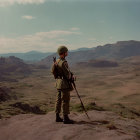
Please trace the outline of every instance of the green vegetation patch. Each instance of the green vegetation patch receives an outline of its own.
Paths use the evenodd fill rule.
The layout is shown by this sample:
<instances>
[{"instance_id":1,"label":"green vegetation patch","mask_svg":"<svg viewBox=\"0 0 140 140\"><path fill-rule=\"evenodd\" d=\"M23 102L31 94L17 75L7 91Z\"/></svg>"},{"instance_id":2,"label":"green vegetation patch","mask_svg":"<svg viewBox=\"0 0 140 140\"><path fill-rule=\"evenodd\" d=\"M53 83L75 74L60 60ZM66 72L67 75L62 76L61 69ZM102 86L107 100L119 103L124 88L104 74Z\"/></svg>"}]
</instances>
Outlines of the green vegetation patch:
<instances>
[{"instance_id":1,"label":"green vegetation patch","mask_svg":"<svg viewBox=\"0 0 140 140\"><path fill-rule=\"evenodd\" d=\"M86 110L88 111L89 110L95 110L100 111L104 111L106 110L102 107L97 106L95 103L91 103L84 105ZM72 106L71 105L71 110L74 111L79 112L83 112L84 111L81 105L82 104L76 104Z\"/></svg>"}]
</instances>

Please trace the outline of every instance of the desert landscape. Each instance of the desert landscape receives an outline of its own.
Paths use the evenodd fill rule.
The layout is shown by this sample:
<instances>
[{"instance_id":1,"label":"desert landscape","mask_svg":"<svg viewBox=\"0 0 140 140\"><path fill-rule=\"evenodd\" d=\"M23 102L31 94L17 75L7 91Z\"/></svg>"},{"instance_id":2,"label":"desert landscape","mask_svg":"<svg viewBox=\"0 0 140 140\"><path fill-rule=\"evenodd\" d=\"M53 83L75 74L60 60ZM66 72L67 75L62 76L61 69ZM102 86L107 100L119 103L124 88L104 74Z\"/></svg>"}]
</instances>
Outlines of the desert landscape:
<instances>
[{"instance_id":1,"label":"desert landscape","mask_svg":"<svg viewBox=\"0 0 140 140\"><path fill-rule=\"evenodd\" d=\"M140 140L140 15L140 0L0 0L0 140ZM63 74L70 73L66 70L69 66L71 73L71 78L69 82L73 82L74 89L70 93L70 103L69 100L69 94L65 91L57 91L56 87L61 86L61 80L63 88L68 86L66 77L70 77ZM52 67L58 61L60 66L65 58L68 63L62 63L62 68ZM57 108L55 113L55 105L57 101ZM60 108L59 104L63 108L59 114ZM68 105L70 110L70 114L68 114ZM52 71L56 69L54 76ZM55 79L56 75L60 79ZM62 59L59 62L59 57Z\"/></svg>"},{"instance_id":2,"label":"desert landscape","mask_svg":"<svg viewBox=\"0 0 140 140\"><path fill-rule=\"evenodd\" d=\"M70 52L68 59L68 63L70 60L71 71L73 71L77 78L76 82L77 89L79 93L91 120L87 119L81 107L80 102L74 90L71 93L71 102L70 106L71 114L71 118L75 120L75 124L71 125L66 125L59 123L55 123L55 116L54 109L56 94L57 92L55 88L55 80L50 71L50 69L52 62L52 57L57 54L52 54L48 56L40 61L30 64L28 64L22 60L16 57L1 57L0 60L0 130L0 140L14 140L18 139L23 140L34 139L32 140L56 139L56 137L61 140L80 139L93 139L95 136L97 140L105 139L110 140L136 140L140 139L140 47L139 42L131 41L124 42L102 46L89 50ZM66 132L62 134L63 130ZM110 51L109 55L108 55L109 49Z\"/></svg>"}]
</instances>

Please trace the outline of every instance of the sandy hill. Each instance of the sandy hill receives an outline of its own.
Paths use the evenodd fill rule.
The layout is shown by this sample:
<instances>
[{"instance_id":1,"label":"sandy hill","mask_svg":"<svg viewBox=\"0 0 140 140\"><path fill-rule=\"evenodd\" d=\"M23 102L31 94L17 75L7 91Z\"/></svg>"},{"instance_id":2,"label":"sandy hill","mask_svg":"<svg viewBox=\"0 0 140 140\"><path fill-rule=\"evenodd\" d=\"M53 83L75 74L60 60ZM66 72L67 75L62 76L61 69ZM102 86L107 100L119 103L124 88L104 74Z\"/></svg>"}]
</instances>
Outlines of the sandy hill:
<instances>
[{"instance_id":1,"label":"sandy hill","mask_svg":"<svg viewBox=\"0 0 140 140\"><path fill-rule=\"evenodd\" d=\"M84 114L71 113L71 118L75 119L75 124L70 124L56 123L54 120L55 113L51 112L46 115L31 115L33 114L18 115L11 118L7 119L0 120L0 139L3 140L86 140L84 139L91 140L95 140L93 139L100 140L138 140L140 139L138 130L140 130L140 121L138 120L129 119L123 118L111 112L105 111L94 111L96 110L88 112L91 119L91 121L89 121Z\"/></svg>"},{"instance_id":2,"label":"sandy hill","mask_svg":"<svg viewBox=\"0 0 140 140\"><path fill-rule=\"evenodd\" d=\"M13 82L17 81L16 76L19 75L24 75L22 76L26 75L31 74L32 70L30 65L25 63L24 62L23 60L18 58L14 56L9 56L11 57L0 57L0 81L9 81ZM13 76L15 77L12 77Z\"/></svg>"},{"instance_id":3,"label":"sandy hill","mask_svg":"<svg viewBox=\"0 0 140 140\"><path fill-rule=\"evenodd\" d=\"M24 61L18 58L13 56L9 56L11 57L0 57L0 73L4 73L2 74L6 73L6 74L10 72L25 73L30 73L30 70L28 65L23 62Z\"/></svg>"},{"instance_id":4,"label":"sandy hill","mask_svg":"<svg viewBox=\"0 0 140 140\"><path fill-rule=\"evenodd\" d=\"M91 60L87 62L78 62L75 66L79 68L81 67L85 68L83 67L117 67L118 65L118 63L114 61L104 60Z\"/></svg>"}]
</instances>

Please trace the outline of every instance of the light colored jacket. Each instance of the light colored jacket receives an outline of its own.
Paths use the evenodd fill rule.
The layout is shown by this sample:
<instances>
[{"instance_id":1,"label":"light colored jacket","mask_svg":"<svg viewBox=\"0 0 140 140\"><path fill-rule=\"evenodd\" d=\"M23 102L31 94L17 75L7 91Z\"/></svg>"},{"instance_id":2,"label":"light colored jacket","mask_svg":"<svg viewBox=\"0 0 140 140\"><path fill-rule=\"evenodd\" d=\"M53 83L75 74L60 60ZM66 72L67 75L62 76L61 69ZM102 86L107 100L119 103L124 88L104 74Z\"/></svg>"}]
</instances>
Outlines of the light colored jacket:
<instances>
[{"instance_id":1,"label":"light colored jacket","mask_svg":"<svg viewBox=\"0 0 140 140\"><path fill-rule=\"evenodd\" d=\"M67 61L64 59L60 58L55 62L57 62L57 66L58 74L59 75L57 79L56 80L56 88L59 90L73 90L72 85L69 81L70 78L71 80L71 73L72 73L69 68Z\"/></svg>"}]
</instances>

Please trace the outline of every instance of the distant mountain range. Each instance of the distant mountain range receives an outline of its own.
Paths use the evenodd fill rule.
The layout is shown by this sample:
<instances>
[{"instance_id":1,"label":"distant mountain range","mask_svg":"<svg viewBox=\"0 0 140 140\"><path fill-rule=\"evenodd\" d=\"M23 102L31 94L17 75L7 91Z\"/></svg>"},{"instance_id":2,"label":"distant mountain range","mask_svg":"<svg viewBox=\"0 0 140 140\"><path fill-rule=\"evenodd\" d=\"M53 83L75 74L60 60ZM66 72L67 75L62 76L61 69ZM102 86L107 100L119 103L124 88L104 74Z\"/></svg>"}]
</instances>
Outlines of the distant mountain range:
<instances>
[{"instance_id":1,"label":"distant mountain range","mask_svg":"<svg viewBox=\"0 0 140 140\"><path fill-rule=\"evenodd\" d=\"M92 49L95 49L93 48L89 48L83 47L85 48L79 48L75 50L71 50L70 52L73 52L84 51Z\"/></svg>"},{"instance_id":2,"label":"distant mountain range","mask_svg":"<svg viewBox=\"0 0 140 140\"><path fill-rule=\"evenodd\" d=\"M29 62L36 62L41 60L54 53L55 52L47 52L49 53L45 52L46 53L35 51L29 51L31 52L21 53L10 53L0 54L1 57L5 57L14 56L24 60L24 61ZM69 52L73 52L82 51L88 50L91 48L78 48L80 49L72 50Z\"/></svg>"},{"instance_id":3,"label":"distant mountain range","mask_svg":"<svg viewBox=\"0 0 140 140\"><path fill-rule=\"evenodd\" d=\"M0 54L0 56L6 57L13 56L17 57L24 60L25 61L30 61L35 62L33 61L38 61L52 54L51 52L49 53L44 53L36 51L29 51L31 52L23 53L14 53Z\"/></svg>"},{"instance_id":4,"label":"distant mountain range","mask_svg":"<svg viewBox=\"0 0 140 140\"><path fill-rule=\"evenodd\" d=\"M120 41L114 44L107 44L102 46L98 46L93 48L87 49L80 51L82 50L71 52L69 52L69 57L68 55L67 59L70 65L77 64L75 63L82 62L89 62L87 61L95 59L106 60L120 60L128 57L135 56L139 56L140 54L140 41L137 41L132 40L128 41ZM50 67L53 61L53 57L57 57L59 56L55 53L43 59L39 62L36 64L42 65L46 65Z\"/></svg>"},{"instance_id":5,"label":"distant mountain range","mask_svg":"<svg viewBox=\"0 0 140 140\"><path fill-rule=\"evenodd\" d=\"M119 60L130 57L135 56L139 56L140 54L140 41L137 41L131 40L129 41L120 41L114 44L108 44L91 48L80 48L75 50L69 51L69 54L67 58L66 58L68 61L70 65L76 64L80 62L88 62L91 60L96 60L94 59L103 60ZM43 67L43 65L49 67L50 67L53 61L53 57L60 57L56 54L58 53L45 53L34 51L30 51L32 52L22 53L16 53L0 54L0 56L7 57L12 56L18 57L16 58L18 59L19 57L21 62L22 60L20 59L22 59L27 62L36 62L35 64L39 65ZM9 57L11 58L13 57Z\"/></svg>"}]
</instances>

